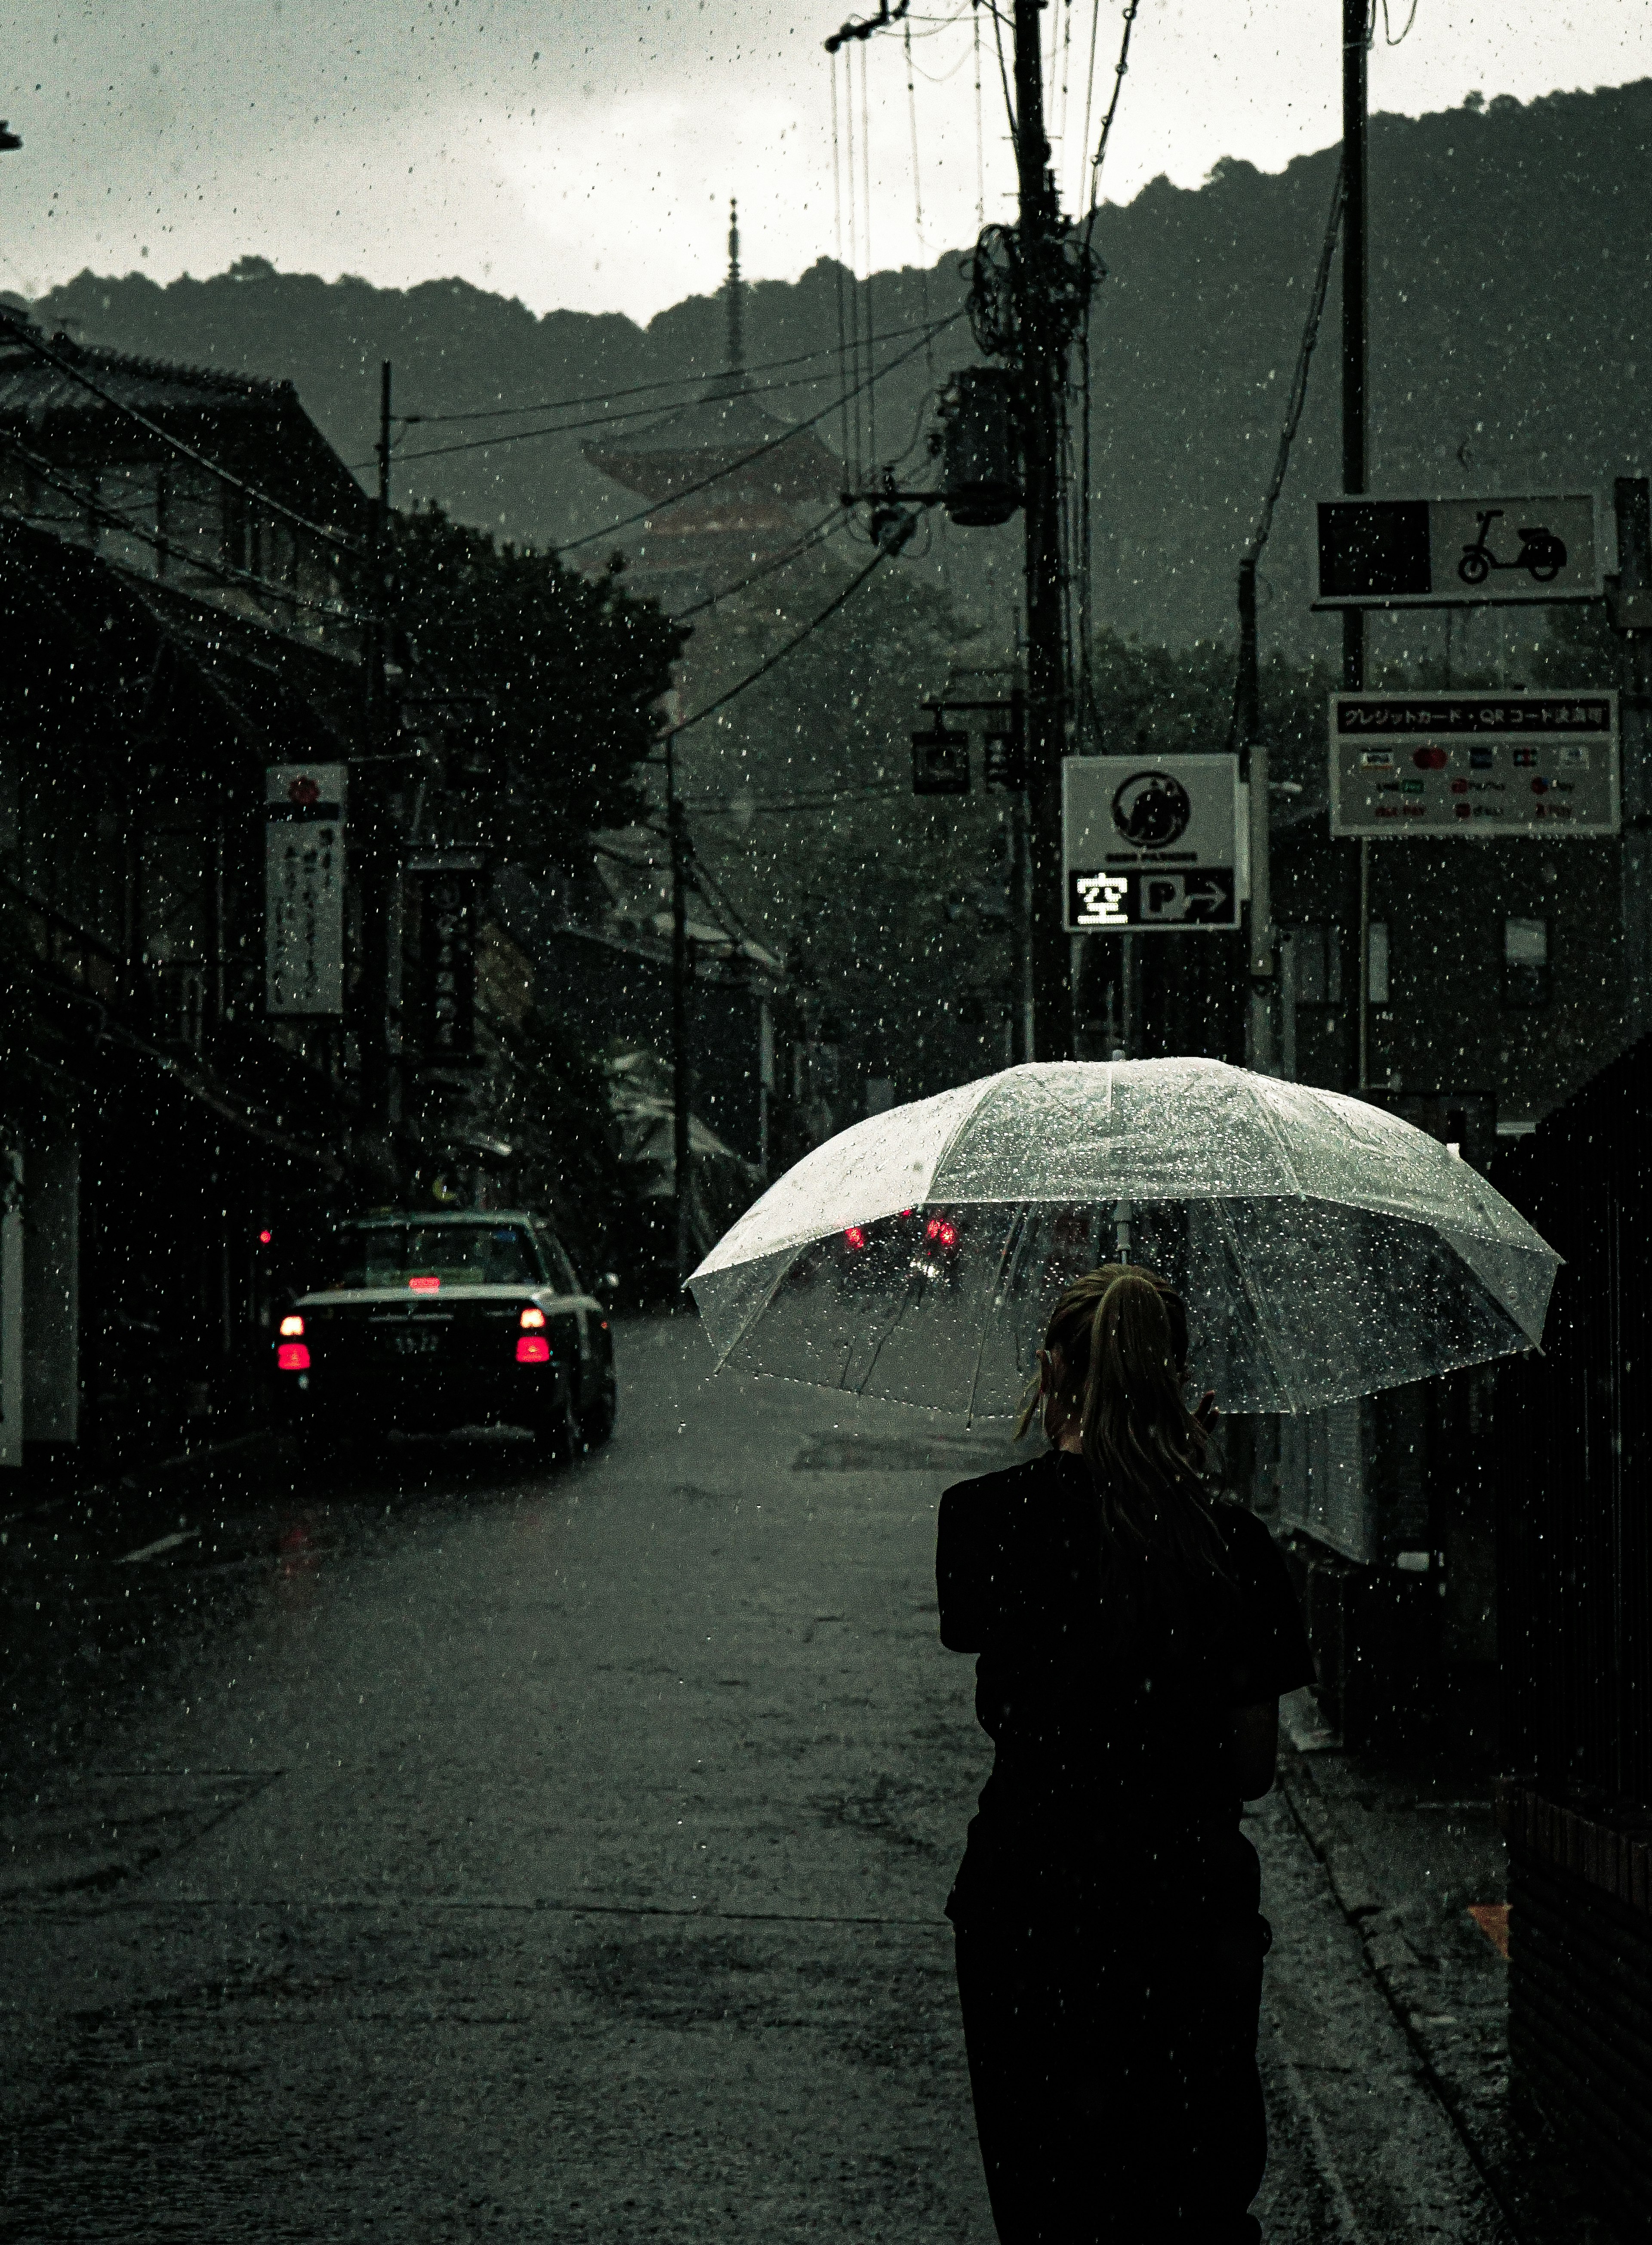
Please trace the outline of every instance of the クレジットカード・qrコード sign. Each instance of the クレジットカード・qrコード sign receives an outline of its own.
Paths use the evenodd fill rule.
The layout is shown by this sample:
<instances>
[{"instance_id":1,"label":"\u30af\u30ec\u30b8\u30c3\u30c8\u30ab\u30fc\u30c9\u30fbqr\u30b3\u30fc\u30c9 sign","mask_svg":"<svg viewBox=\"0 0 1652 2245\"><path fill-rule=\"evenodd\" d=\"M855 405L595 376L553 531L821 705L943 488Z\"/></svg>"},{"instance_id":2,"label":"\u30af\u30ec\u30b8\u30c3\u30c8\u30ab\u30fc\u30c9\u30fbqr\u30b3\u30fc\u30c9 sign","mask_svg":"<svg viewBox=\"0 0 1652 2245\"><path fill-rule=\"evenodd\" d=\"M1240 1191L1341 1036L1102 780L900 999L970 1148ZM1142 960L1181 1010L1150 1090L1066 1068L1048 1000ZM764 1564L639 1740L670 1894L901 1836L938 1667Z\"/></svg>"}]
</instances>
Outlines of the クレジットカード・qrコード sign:
<instances>
[{"instance_id":1,"label":"\u30af\u30ec\u30b8\u30c3\u30c8\u30ab\u30fc\u30c9\u30fbqr\u30b3\u30fc\u30c9 sign","mask_svg":"<svg viewBox=\"0 0 1652 2245\"><path fill-rule=\"evenodd\" d=\"M1444 838L1480 840L1534 836L1547 839L1615 836L1621 829L1617 696L1612 692L1498 692L1410 695L1337 693L1330 696L1330 809L1332 836L1376 838Z\"/></svg>"}]
</instances>

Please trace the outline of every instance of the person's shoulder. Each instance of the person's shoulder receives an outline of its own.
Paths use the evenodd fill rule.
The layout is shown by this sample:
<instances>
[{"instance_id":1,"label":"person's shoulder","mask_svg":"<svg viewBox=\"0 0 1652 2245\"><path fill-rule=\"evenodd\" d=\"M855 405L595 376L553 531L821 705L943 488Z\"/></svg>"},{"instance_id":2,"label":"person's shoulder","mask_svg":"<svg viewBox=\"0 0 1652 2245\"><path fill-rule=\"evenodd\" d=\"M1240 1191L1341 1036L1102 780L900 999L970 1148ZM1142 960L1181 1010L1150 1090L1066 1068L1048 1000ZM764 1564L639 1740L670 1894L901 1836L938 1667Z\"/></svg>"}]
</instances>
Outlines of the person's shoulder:
<instances>
[{"instance_id":1,"label":"person's shoulder","mask_svg":"<svg viewBox=\"0 0 1652 2245\"><path fill-rule=\"evenodd\" d=\"M1212 1501L1211 1512L1231 1562L1252 1570L1275 1563L1283 1563L1269 1527L1238 1498L1223 1495Z\"/></svg>"},{"instance_id":2,"label":"person's shoulder","mask_svg":"<svg viewBox=\"0 0 1652 2245\"><path fill-rule=\"evenodd\" d=\"M1055 1479L1055 1452L1046 1451L995 1471L952 1484L943 1493L942 1504L954 1510L986 1514L1012 1511L1045 1496Z\"/></svg>"}]
</instances>

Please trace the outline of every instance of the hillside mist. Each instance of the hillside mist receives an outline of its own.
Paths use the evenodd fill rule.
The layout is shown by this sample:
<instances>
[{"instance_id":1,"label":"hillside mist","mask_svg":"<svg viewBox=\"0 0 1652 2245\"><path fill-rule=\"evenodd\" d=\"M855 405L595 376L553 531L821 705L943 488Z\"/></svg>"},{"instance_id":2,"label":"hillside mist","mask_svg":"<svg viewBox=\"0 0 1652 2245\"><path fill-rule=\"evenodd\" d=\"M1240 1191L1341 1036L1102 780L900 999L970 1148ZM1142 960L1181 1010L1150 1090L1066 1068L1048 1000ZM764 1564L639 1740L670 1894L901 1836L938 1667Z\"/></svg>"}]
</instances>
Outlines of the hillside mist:
<instances>
[{"instance_id":1,"label":"hillside mist","mask_svg":"<svg viewBox=\"0 0 1652 2245\"><path fill-rule=\"evenodd\" d=\"M1372 484L1445 492L1601 485L1652 459L1652 80L1623 88L1373 121L1371 141ZM1179 644L1228 628L1235 565L1269 468L1335 173L1335 149L1300 159L1276 176L1224 161L1196 192L1155 180L1127 207L1106 208L1097 238L1108 270L1093 312L1097 617L1125 631ZM642 327L622 316L531 312L461 281L433 280L405 292L283 273L250 258L227 275L168 284L84 274L44 299L38 315L83 336L146 353L293 377L319 424L351 462L370 455L381 358L395 363L397 410L433 414L595 396L617 412L633 385L712 373L722 363L723 309L716 298L688 298ZM562 542L617 521L636 505L579 458L599 404L546 414L564 434L420 458L497 424L417 424L401 437L396 497L429 494L503 533ZM1337 302L1334 284L1304 424L1264 573L1264 632L1298 655L1330 648L1330 628L1307 614L1310 504L1337 476ZM748 291L746 353L753 365L836 344L838 275L823 261L794 283L759 282ZM966 613L1007 615L1019 540L1008 531L933 533L928 556L902 565L940 580ZM962 321L878 384L877 457L909 453L904 475L925 473L922 447L911 450L932 377L974 356ZM960 248L932 268L877 276L871 316L880 331L910 328L961 306ZM755 378L787 382L763 399L776 414L801 420L838 396L834 360ZM1394 630L1418 646L1438 624L1412 618ZM840 442L835 412L819 432Z\"/></svg>"}]
</instances>

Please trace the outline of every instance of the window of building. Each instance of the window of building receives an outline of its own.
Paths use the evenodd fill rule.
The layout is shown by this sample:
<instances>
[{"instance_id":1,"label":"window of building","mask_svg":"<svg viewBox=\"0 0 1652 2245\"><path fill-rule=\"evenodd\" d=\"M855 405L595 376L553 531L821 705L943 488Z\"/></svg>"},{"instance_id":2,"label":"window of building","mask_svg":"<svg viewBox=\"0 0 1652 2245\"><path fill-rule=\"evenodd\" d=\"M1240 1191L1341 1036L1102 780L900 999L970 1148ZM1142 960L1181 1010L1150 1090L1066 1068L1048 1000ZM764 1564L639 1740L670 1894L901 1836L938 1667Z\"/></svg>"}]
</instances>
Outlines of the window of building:
<instances>
[{"instance_id":1,"label":"window of building","mask_svg":"<svg viewBox=\"0 0 1652 2245\"><path fill-rule=\"evenodd\" d=\"M1502 996L1504 1004L1517 1007L1540 1006L1547 1001L1550 993L1548 923L1541 919L1507 918L1504 923Z\"/></svg>"}]
</instances>

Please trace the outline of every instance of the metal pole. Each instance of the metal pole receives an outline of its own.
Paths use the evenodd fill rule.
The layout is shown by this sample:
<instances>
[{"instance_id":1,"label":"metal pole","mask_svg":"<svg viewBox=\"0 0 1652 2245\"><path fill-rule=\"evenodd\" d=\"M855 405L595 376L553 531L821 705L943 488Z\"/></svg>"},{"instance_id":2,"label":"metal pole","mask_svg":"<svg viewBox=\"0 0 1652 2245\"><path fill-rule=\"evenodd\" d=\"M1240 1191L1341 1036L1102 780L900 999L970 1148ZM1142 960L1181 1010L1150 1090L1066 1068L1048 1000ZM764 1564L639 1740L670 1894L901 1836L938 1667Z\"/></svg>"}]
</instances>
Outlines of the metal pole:
<instances>
[{"instance_id":1,"label":"metal pole","mask_svg":"<svg viewBox=\"0 0 1652 2245\"><path fill-rule=\"evenodd\" d=\"M691 1211L692 1150L690 1131L692 1085L688 1042L687 1007L689 963L687 908L687 841L685 814L676 787L674 736L668 736L666 746L667 802L672 884L671 1017L673 1075L673 1192L676 1262L680 1279L686 1279L695 1263Z\"/></svg>"},{"instance_id":2,"label":"metal pole","mask_svg":"<svg viewBox=\"0 0 1652 2245\"><path fill-rule=\"evenodd\" d=\"M1037 1049L1034 1020L1033 957L1035 945L1033 901L1031 878L1028 808L1025 783L1026 777L1024 760L1023 783L1011 797L1012 973L1012 1065L1032 1061ZM1019 684L1012 693L1012 731L1023 760L1026 756L1026 696Z\"/></svg>"},{"instance_id":3,"label":"metal pole","mask_svg":"<svg viewBox=\"0 0 1652 2245\"><path fill-rule=\"evenodd\" d=\"M1622 919L1625 954L1625 1034L1634 1042L1652 1028L1652 630L1620 626L1620 716L1622 768ZM1652 587L1652 488L1645 478L1614 478L1619 593L1645 596Z\"/></svg>"},{"instance_id":4,"label":"metal pole","mask_svg":"<svg viewBox=\"0 0 1652 2245\"><path fill-rule=\"evenodd\" d=\"M1274 1074L1276 1068L1274 1012L1276 939L1271 905L1269 755L1259 722L1259 669L1256 609L1256 559L1248 554L1240 564L1238 591L1240 638L1235 731L1242 776L1248 779L1250 895L1248 919L1249 992L1247 1021L1247 1065L1259 1073Z\"/></svg>"},{"instance_id":5,"label":"metal pole","mask_svg":"<svg viewBox=\"0 0 1652 2245\"><path fill-rule=\"evenodd\" d=\"M1060 418L1066 349L1054 286L1056 261L1063 256L1045 123L1040 47L1044 0L1014 0L1016 129L1021 266L1019 316L1025 490L1025 552L1028 688L1027 776L1030 820L1034 1051L1039 1060L1070 1059L1073 1050L1070 949L1061 886L1060 780L1066 741L1066 689L1060 540Z\"/></svg>"},{"instance_id":6,"label":"metal pole","mask_svg":"<svg viewBox=\"0 0 1652 2245\"><path fill-rule=\"evenodd\" d=\"M1342 383L1343 485L1345 494L1362 494L1367 488L1368 327L1367 183L1367 73L1369 0L1342 0L1344 200L1343 224ZM1363 1092L1369 1085L1370 843L1359 842L1357 1089ZM1364 617L1362 610L1344 611L1343 684L1345 691L1358 692L1364 687Z\"/></svg>"}]
</instances>

